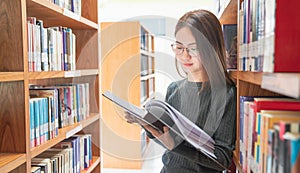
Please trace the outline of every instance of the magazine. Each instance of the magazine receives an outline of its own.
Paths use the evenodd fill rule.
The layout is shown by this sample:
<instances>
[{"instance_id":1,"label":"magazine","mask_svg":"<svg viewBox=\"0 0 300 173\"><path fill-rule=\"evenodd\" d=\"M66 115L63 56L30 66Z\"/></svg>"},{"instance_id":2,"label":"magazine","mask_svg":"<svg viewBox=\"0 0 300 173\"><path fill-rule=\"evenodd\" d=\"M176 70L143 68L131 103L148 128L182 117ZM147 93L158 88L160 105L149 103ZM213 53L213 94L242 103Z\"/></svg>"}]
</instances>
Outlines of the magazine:
<instances>
[{"instance_id":1,"label":"magazine","mask_svg":"<svg viewBox=\"0 0 300 173\"><path fill-rule=\"evenodd\" d=\"M219 164L222 168L227 169L217 161L214 152L214 146L215 142L209 135L194 123L187 118L178 111L168 103L160 100L154 99L151 100L146 103L145 108L141 108L128 102L109 91L105 91L102 95L125 110L126 111L135 116L135 117L156 129L162 131L163 126L167 126L171 130L188 142L207 156ZM146 110L152 110L150 111Z\"/></svg>"}]
</instances>

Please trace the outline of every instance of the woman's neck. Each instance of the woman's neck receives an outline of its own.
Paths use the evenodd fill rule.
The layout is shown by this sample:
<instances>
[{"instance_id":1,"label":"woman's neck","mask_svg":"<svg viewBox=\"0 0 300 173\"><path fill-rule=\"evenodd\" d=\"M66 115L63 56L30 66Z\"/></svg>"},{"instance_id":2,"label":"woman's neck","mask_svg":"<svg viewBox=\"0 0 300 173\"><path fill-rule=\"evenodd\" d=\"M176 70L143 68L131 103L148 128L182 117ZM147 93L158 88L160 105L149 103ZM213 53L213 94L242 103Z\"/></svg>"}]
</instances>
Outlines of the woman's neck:
<instances>
[{"instance_id":1,"label":"woman's neck","mask_svg":"<svg viewBox=\"0 0 300 173\"><path fill-rule=\"evenodd\" d=\"M198 74L188 74L188 78L187 76L188 81L193 82L207 82L209 80L207 75L202 73Z\"/></svg>"}]
</instances>

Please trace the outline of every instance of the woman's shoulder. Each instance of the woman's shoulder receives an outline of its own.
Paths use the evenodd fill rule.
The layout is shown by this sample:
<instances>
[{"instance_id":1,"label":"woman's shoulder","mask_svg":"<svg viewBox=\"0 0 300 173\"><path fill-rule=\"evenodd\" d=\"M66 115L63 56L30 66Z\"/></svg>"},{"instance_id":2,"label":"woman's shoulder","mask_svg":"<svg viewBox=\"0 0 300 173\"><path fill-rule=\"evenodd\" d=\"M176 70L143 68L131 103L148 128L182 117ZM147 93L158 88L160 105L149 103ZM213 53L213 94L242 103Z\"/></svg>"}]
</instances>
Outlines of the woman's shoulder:
<instances>
[{"instance_id":1,"label":"woman's shoulder","mask_svg":"<svg viewBox=\"0 0 300 173\"><path fill-rule=\"evenodd\" d=\"M169 84L168 89L169 90L173 91L177 88L184 83L185 79L181 79L183 80L174 81Z\"/></svg>"}]
</instances>

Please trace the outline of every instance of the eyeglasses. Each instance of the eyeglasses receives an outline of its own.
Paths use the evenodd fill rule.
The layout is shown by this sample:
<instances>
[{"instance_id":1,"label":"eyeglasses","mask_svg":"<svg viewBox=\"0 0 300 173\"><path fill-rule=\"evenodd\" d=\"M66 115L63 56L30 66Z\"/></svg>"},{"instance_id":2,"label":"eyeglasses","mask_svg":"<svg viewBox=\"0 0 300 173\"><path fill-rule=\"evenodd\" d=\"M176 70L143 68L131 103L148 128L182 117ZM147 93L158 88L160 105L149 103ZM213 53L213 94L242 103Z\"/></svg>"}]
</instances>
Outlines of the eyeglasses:
<instances>
[{"instance_id":1,"label":"eyeglasses","mask_svg":"<svg viewBox=\"0 0 300 173\"><path fill-rule=\"evenodd\" d=\"M173 43L175 44L171 44L172 49L175 54L178 55L182 55L184 51L185 49L187 53L191 56L197 56L199 55L199 51L196 46L186 47L184 45L177 43Z\"/></svg>"}]
</instances>

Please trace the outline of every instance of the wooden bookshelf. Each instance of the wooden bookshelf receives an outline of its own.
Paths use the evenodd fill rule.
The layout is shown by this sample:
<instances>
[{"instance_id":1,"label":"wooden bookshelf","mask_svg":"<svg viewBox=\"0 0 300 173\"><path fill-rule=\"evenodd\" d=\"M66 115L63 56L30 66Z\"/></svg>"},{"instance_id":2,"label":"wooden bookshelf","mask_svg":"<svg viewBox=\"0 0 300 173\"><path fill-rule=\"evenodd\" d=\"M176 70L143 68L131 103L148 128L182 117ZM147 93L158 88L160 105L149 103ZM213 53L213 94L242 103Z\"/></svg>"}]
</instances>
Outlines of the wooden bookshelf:
<instances>
[{"instance_id":1,"label":"wooden bookshelf","mask_svg":"<svg viewBox=\"0 0 300 173\"><path fill-rule=\"evenodd\" d=\"M105 22L101 24L102 33L101 31L102 69L102 92L109 90L115 94L137 106L141 106L141 93L142 85L141 83L144 79L147 80L155 75L150 76L148 69L148 61L150 57L154 57L154 36L149 33L139 22ZM102 132L101 136L106 139L103 143L103 150L106 154L103 154L103 168L110 168L133 169L141 169L142 163L141 128L137 125L127 123L124 117L124 112L111 102L104 98L102 101L103 110L102 115L103 123L101 132ZM144 56L145 60L147 74L142 77L141 67L142 65L142 56ZM152 64L149 68L153 68L155 62L149 63ZM154 74L154 69L150 71ZM122 147L120 147L120 143L122 143Z\"/></svg>"},{"instance_id":2,"label":"wooden bookshelf","mask_svg":"<svg viewBox=\"0 0 300 173\"><path fill-rule=\"evenodd\" d=\"M239 140L240 135L240 131L239 131L241 123L239 121L240 117L239 113L241 108L240 107L240 96L287 96L292 97L298 99L300 98L300 74L298 73L299 69L292 69L296 72L291 71L287 68L288 64L284 64L282 69L286 69L286 72L276 72L280 68L274 70L275 72L256 72L250 71L230 70L229 73L231 78L236 81L237 91L237 133L236 150L234 151L234 155L233 160L236 166L238 172L242 173L243 171L242 167L240 163L240 144ZM299 28L299 25L294 27L290 27L286 25L282 27L282 22L290 23L290 21L287 14L280 13L280 11L284 11L288 9L293 11L291 7L296 5L292 3L287 3L281 0L276 0L276 13L275 21L278 23L274 25L276 29L275 34L274 49L274 61L282 62L283 64L285 58L289 56L281 54L282 50L281 46L285 44L292 45L292 42L287 39L295 40L293 36L298 38L298 34L295 30ZM232 23L232 20L236 21L236 20L240 21L239 17L239 13L237 10L241 8L241 3L246 1L240 0L229 0L224 4L226 4L223 9L222 7L218 16L222 24L223 23ZM293 58L295 58L294 54L295 55L299 55L299 50L296 46L292 46L290 53ZM248 50L248 54L255 55L254 49L249 48L252 50ZM293 15L297 15L300 13L296 10L297 12L293 13ZM244 54L238 53L241 58ZM241 37L241 33L238 33L238 37ZM298 63L294 62L297 64L292 67L297 67ZM276 63L277 67L282 64ZM288 62L292 62L289 58ZM239 22L236 22L239 26ZM298 7L292 8L294 9ZM238 32L240 32L239 28ZM238 56L238 60L240 60ZM290 32L286 31L289 30Z\"/></svg>"},{"instance_id":3,"label":"wooden bookshelf","mask_svg":"<svg viewBox=\"0 0 300 173\"><path fill-rule=\"evenodd\" d=\"M0 40L1 44L0 49L0 137L0 172L30 173L31 167L31 159L40 154L65 139L74 134L92 134L92 147L93 163L86 172L101 172L100 149L100 98L99 93L101 84L100 81L100 33L99 16L99 4L98 0L81 0L81 15L72 12L50 2L45 0L2 0L0 3ZM92 112L87 119L66 127L59 129L58 136L36 147L30 148L30 129L29 106L29 85L46 85L65 84L67 83L88 83L90 96L89 101L90 112ZM76 70L72 71L53 71L29 72L29 66L27 24L27 17L34 17L44 22L44 27L61 26L71 28L76 37Z\"/></svg>"}]
</instances>

